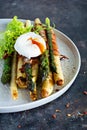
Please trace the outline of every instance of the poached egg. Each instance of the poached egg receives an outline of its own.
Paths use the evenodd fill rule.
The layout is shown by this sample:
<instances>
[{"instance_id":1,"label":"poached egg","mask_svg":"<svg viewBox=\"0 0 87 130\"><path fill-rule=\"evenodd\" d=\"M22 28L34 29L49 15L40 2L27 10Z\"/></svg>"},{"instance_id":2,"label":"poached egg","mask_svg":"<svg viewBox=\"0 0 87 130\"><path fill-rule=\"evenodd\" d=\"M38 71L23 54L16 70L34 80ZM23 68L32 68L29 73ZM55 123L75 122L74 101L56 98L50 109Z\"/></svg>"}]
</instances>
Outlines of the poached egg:
<instances>
[{"instance_id":1,"label":"poached egg","mask_svg":"<svg viewBox=\"0 0 87 130\"><path fill-rule=\"evenodd\" d=\"M36 57L42 54L46 49L46 44L43 38L39 35L33 32L29 32L29 33L22 34L21 37L20 35L16 41L15 45L14 46L15 50L21 55L24 56L29 59L33 57Z\"/></svg>"}]
</instances>

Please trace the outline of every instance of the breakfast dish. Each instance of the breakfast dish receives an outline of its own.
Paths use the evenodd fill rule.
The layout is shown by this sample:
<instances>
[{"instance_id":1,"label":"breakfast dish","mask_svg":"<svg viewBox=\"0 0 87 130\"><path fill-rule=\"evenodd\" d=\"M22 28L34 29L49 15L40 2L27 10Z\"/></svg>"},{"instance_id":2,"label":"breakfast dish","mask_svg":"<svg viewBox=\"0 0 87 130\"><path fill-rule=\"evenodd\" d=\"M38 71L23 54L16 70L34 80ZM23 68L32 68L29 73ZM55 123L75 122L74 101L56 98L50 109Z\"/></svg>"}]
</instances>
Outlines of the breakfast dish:
<instances>
[{"instance_id":1,"label":"breakfast dish","mask_svg":"<svg viewBox=\"0 0 87 130\"><path fill-rule=\"evenodd\" d=\"M16 35L15 36L14 41L12 41L12 48L8 47L10 44L7 45L4 52L4 50L0 52L0 57L4 57L5 61L5 63L2 58L0 61L1 66L0 67L1 73L0 75L1 79L0 96L1 100L0 107L0 112L13 112L25 110L37 107L38 106L45 104L55 99L64 93L71 85L74 81L79 71L80 67L80 56L77 48L73 42L65 35L59 31L50 26L50 21L47 17L44 24L41 23L40 19L36 19L32 22L28 20L20 20L18 21L21 21L21 26L24 27L21 34L20 33ZM5 31L6 26L7 28L7 32L6 32L8 36L12 35L13 34L8 31L8 27L12 31L13 28L11 28L12 22L18 20L15 16L13 19L4 19L0 20L0 29L1 31ZM3 67L5 64L6 61L6 65L10 66L9 71L11 75L6 76L9 77L3 82L2 78L3 72ZM9 82L5 81L8 79ZM4 33L0 34L0 35L4 35L2 34ZM21 32L20 29L19 32ZM68 58L63 58L66 57ZM5 60L8 59L7 61ZM1 94L4 93L3 95Z\"/></svg>"}]
</instances>

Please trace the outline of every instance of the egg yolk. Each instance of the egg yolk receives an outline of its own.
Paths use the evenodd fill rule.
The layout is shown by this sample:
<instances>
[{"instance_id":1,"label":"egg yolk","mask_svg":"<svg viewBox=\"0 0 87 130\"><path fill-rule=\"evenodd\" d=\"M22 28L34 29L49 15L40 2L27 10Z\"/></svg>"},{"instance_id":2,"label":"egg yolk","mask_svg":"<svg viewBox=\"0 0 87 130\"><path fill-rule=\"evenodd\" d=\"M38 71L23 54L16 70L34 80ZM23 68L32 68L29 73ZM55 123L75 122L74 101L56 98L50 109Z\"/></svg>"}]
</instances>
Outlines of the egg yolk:
<instances>
[{"instance_id":1,"label":"egg yolk","mask_svg":"<svg viewBox=\"0 0 87 130\"><path fill-rule=\"evenodd\" d=\"M36 38L29 38L29 40L31 40L33 44L36 44L39 48L42 54L45 50L45 48L43 44L39 42L40 41Z\"/></svg>"}]
</instances>

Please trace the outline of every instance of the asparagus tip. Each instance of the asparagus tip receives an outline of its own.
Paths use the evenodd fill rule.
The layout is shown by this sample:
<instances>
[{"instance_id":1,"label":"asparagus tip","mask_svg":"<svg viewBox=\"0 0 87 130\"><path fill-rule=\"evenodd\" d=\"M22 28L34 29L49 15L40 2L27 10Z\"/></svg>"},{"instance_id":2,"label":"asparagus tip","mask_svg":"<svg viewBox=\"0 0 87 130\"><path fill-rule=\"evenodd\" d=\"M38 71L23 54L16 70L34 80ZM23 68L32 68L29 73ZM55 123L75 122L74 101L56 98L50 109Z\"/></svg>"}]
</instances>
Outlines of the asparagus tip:
<instances>
[{"instance_id":1,"label":"asparagus tip","mask_svg":"<svg viewBox=\"0 0 87 130\"><path fill-rule=\"evenodd\" d=\"M35 24L41 24L41 22L39 18L36 18L35 20Z\"/></svg>"},{"instance_id":2,"label":"asparagus tip","mask_svg":"<svg viewBox=\"0 0 87 130\"><path fill-rule=\"evenodd\" d=\"M47 17L46 16L45 23L46 23L49 28L50 26L50 19Z\"/></svg>"}]
</instances>

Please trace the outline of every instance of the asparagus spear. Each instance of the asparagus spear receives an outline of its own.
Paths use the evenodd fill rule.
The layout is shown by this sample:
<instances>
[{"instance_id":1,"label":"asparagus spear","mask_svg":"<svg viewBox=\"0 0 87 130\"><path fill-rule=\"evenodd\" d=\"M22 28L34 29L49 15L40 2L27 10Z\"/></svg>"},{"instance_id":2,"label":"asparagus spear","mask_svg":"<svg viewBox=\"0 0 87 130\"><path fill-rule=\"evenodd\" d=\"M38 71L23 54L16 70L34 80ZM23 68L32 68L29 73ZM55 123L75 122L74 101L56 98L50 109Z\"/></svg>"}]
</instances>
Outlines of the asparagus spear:
<instances>
[{"instance_id":1,"label":"asparagus spear","mask_svg":"<svg viewBox=\"0 0 87 130\"><path fill-rule=\"evenodd\" d=\"M49 89L49 88L52 88L50 87L54 85L52 84L54 82L51 82L51 85L50 83L51 79L50 81L50 75L51 77L50 72L49 63L48 54L48 50L46 50L41 56L39 60L40 63L39 68L38 79L37 77L38 81L37 79L37 85L38 97L39 99L41 95L41 97L46 97L51 94L52 91L49 93ZM51 89L50 90L54 90L52 89Z\"/></svg>"},{"instance_id":2,"label":"asparagus spear","mask_svg":"<svg viewBox=\"0 0 87 130\"><path fill-rule=\"evenodd\" d=\"M11 68L12 60L12 56L8 56L5 60L4 58L4 66L1 78L1 82L4 84L9 83L11 78Z\"/></svg>"},{"instance_id":3,"label":"asparagus spear","mask_svg":"<svg viewBox=\"0 0 87 130\"><path fill-rule=\"evenodd\" d=\"M27 86L30 91L34 91L35 84L32 79L32 68L30 63L26 63L25 66L25 71L26 75L27 79L26 77Z\"/></svg>"},{"instance_id":4,"label":"asparagus spear","mask_svg":"<svg viewBox=\"0 0 87 130\"><path fill-rule=\"evenodd\" d=\"M53 92L53 85L52 72L50 71L49 60L49 51L47 43L47 39L45 27L41 22L40 19L37 18L35 21L36 25L36 28L40 27L38 28L42 30L39 30L39 34L42 36L46 43L47 48L45 52L41 55L40 60L39 75L38 80L39 78L39 85L41 86L41 90L40 93L41 97L44 97L42 98L47 97Z\"/></svg>"},{"instance_id":5,"label":"asparagus spear","mask_svg":"<svg viewBox=\"0 0 87 130\"><path fill-rule=\"evenodd\" d=\"M50 21L47 17L45 21L47 31L47 35L49 48L49 53L50 65L51 71L56 73L56 67L54 61L53 49L52 42L51 32Z\"/></svg>"},{"instance_id":6,"label":"asparagus spear","mask_svg":"<svg viewBox=\"0 0 87 130\"><path fill-rule=\"evenodd\" d=\"M43 80L45 80L48 75L49 71L49 62L48 55L48 51L46 50L42 55L40 58L40 72Z\"/></svg>"},{"instance_id":7,"label":"asparagus spear","mask_svg":"<svg viewBox=\"0 0 87 130\"><path fill-rule=\"evenodd\" d=\"M53 72L53 76L54 80L57 85L61 85L61 87L64 83L64 78L61 65L60 60L60 56L59 49L57 45L56 38L56 36L53 29L50 27L50 21L47 17L46 19L47 31L48 38L49 50L50 54L49 52L50 56L50 63L53 63L51 64L53 69L53 67L55 67L55 71L51 71Z\"/></svg>"},{"instance_id":8,"label":"asparagus spear","mask_svg":"<svg viewBox=\"0 0 87 130\"><path fill-rule=\"evenodd\" d=\"M49 57L48 59L49 55L48 53L49 53L47 49L40 57L39 60L40 63L39 70L40 73L39 74L41 78L39 79L44 80L45 80L48 75L49 71ZM35 20L35 26L34 26L37 31L38 29L38 33L42 36L46 43L47 40L46 36L43 25L42 24L39 18L38 18L36 19Z\"/></svg>"},{"instance_id":9,"label":"asparagus spear","mask_svg":"<svg viewBox=\"0 0 87 130\"><path fill-rule=\"evenodd\" d=\"M32 60L32 80L34 83L35 84L33 92L30 91L30 97L33 101L37 99L37 89L36 82L38 74L38 58L36 58Z\"/></svg>"}]
</instances>

